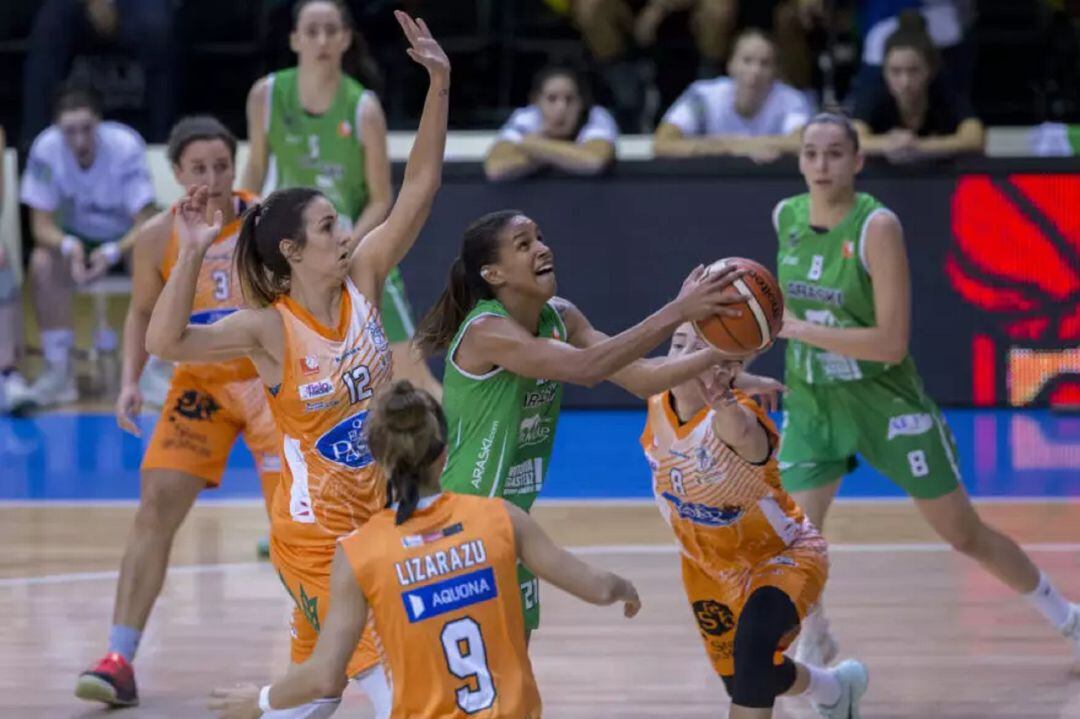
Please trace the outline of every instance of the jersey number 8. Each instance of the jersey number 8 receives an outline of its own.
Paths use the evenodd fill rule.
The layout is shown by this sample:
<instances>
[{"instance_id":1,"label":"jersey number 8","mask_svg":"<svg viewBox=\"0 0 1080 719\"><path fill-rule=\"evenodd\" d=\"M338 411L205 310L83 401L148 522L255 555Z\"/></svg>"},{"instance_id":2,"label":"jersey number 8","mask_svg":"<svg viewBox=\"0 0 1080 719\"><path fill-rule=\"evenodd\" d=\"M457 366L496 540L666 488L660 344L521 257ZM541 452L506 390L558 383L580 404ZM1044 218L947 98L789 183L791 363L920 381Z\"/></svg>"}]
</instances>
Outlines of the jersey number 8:
<instances>
[{"instance_id":1,"label":"jersey number 8","mask_svg":"<svg viewBox=\"0 0 1080 719\"><path fill-rule=\"evenodd\" d=\"M467 684L456 689L456 703L464 711L470 714L490 707L495 700L496 692L487 660L484 642L479 624L469 616L446 623L440 636L448 668L451 674L459 679L468 680Z\"/></svg>"}]
</instances>

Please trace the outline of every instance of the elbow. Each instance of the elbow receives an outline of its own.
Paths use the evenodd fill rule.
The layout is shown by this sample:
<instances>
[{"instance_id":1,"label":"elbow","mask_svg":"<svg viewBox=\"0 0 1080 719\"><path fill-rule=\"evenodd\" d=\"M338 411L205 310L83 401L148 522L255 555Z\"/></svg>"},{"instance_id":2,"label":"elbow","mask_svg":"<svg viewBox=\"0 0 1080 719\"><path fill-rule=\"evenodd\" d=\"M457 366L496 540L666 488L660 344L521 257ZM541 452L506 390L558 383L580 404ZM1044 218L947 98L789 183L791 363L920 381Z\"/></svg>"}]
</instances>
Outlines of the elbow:
<instances>
[{"instance_id":1,"label":"elbow","mask_svg":"<svg viewBox=\"0 0 1080 719\"><path fill-rule=\"evenodd\" d=\"M175 361L179 360L177 349L178 344L168 341L158 333L148 328L145 339L145 348L148 353L161 359L168 361Z\"/></svg>"},{"instance_id":2,"label":"elbow","mask_svg":"<svg viewBox=\"0 0 1080 719\"><path fill-rule=\"evenodd\" d=\"M499 163L494 161L489 157L484 163L483 167L485 175L488 181L493 182L502 182L512 177L505 167L501 167Z\"/></svg>"},{"instance_id":3,"label":"elbow","mask_svg":"<svg viewBox=\"0 0 1080 719\"><path fill-rule=\"evenodd\" d=\"M334 671L332 667L328 667L324 669L321 669L313 687L313 692L317 694L317 698L336 698L342 695L347 686L348 679L344 671ZM377 667L380 672L382 670Z\"/></svg>"},{"instance_id":4,"label":"elbow","mask_svg":"<svg viewBox=\"0 0 1080 719\"><path fill-rule=\"evenodd\" d=\"M881 348L880 355L877 360L889 364L898 364L904 360L909 354L907 341L899 342L894 341L883 345Z\"/></svg>"}]
</instances>

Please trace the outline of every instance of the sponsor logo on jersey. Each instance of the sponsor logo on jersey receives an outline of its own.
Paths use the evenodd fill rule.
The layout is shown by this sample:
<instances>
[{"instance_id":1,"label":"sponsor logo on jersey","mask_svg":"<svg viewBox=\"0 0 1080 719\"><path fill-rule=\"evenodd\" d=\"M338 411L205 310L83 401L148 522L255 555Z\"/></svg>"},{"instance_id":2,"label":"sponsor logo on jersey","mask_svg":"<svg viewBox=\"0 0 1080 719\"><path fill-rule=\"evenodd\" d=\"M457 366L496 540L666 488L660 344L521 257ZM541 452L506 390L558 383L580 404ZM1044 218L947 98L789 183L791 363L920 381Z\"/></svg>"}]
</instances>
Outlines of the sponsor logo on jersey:
<instances>
[{"instance_id":1,"label":"sponsor logo on jersey","mask_svg":"<svg viewBox=\"0 0 1080 719\"><path fill-rule=\"evenodd\" d=\"M681 519L685 519L697 524L714 527L721 526L727 526L737 521L742 515L744 511L742 507L731 505L726 505L722 507L717 507L684 501L670 492L664 492L661 496L666 500L671 503Z\"/></svg>"},{"instance_id":2,"label":"sponsor logo on jersey","mask_svg":"<svg viewBox=\"0 0 1080 719\"><path fill-rule=\"evenodd\" d=\"M189 323L196 325L210 325L236 312L236 308L216 308L216 309L193 312L189 317Z\"/></svg>"},{"instance_id":3,"label":"sponsor logo on jersey","mask_svg":"<svg viewBox=\"0 0 1080 719\"><path fill-rule=\"evenodd\" d=\"M693 602L692 607L695 618L702 633L709 636L722 636L731 630L735 625L734 614L728 606L714 600L700 600Z\"/></svg>"},{"instance_id":4,"label":"sponsor logo on jersey","mask_svg":"<svg viewBox=\"0 0 1080 719\"><path fill-rule=\"evenodd\" d=\"M351 348L342 354L334 358L333 361L335 364L339 364L356 354L360 352L363 348L361 346L357 346Z\"/></svg>"},{"instance_id":5,"label":"sponsor logo on jersey","mask_svg":"<svg viewBox=\"0 0 1080 719\"><path fill-rule=\"evenodd\" d=\"M467 574L401 593L403 604L410 623L414 623L486 601L495 599L498 595L493 569L488 567Z\"/></svg>"},{"instance_id":6,"label":"sponsor logo on jersey","mask_svg":"<svg viewBox=\"0 0 1080 719\"><path fill-rule=\"evenodd\" d=\"M335 389L331 381L327 379L321 379L316 381L297 386L300 400L312 400L332 394Z\"/></svg>"},{"instance_id":7,"label":"sponsor logo on jersey","mask_svg":"<svg viewBox=\"0 0 1080 719\"><path fill-rule=\"evenodd\" d=\"M842 290L836 288L826 287L799 281L789 281L787 287L786 296L790 299L798 299L816 301L838 307L844 306L844 294Z\"/></svg>"},{"instance_id":8,"label":"sponsor logo on jersey","mask_svg":"<svg viewBox=\"0 0 1080 719\"><path fill-rule=\"evenodd\" d=\"M786 266L796 266L799 264L799 260L798 256L794 255L785 255L781 263Z\"/></svg>"},{"instance_id":9,"label":"sponsor logo on jersey","mask_svg":"<svg viewBox=\"0 0 1080 719\"><path fill-rule=\"evenodd\" d=\"M529 409L550 404L553 400L559 388L559 383L542 380L538 380L536 389L525 393L522 408Z\"/></svg>"},{"instance_id":10,"label":"sponsor logo on jersey","mask_svg":"<svg viewBox=\"0 0 1080 719\"><path fill-rule=\"evenodd\" d=\"M299 361L300 372L304 375L312 375L317 374L320 370L319 360L317 355L307 355Z\"/></svg>"},{"instance_id":11,"label":"sponsor logo on jersey","mask_svg":"<svg viewBox=\"0 0 1080 719\"><path fill-rule=\"evenodd\" d=\"M487 463L489 461L492 447L500 425L499 420L493 420L488 436L481 440L480 450L473 466L471 483L474 489L479 489L483 481Z\"/></svg>"},{"instance_id":12,"label":"sponsor logo on jersey","mask_svg":"<svg viewBox=\"0 0 1080 719\"><path fill-rule=\"evenodd\" d=\"M347 138L351 135L352 131L352 127L350 123L346 120L342 120L338 125L337 130L337 134L342 138Z\"/></svg>"},{"instance_id":13,"label":"sponsor logo on jersey","mask_svg":"<svg viewBox=\"0 0 1080 719\"><path fill-rule=\"evenodd\" d=\"M843 242L842 247L842 257L845 259L850 259L854 257L855 253L855 246L853 241L848 240Z\"/></svg>"},{"instance_id":14,"label":"sponsor logo on jersey","mask_svg":"<svg viewBox=\"0 0 1080 719\"><path fill-rule=\"evenodd\" d=\"M364 425L368 411L364 410L342 421L319 438L315 445L317 451L326 459L350 469L364 468L374 461L364 434Z\"/></svg>"},{"instance_id":15,"label":"sponsor logo on jersey","mask_svg":"<svg viewBox=\"0 0 1080 719\"><path fill-rule=\"evenodd\" d=\"M325 410L337 406L341 401L337 399L332 400L316 402L309 402L304 405L304 412L308 413Z\"/></svg>"},{"instance_id":16,"label":"sponsor logo on jersey","mask_svg":"<svg viewBox=\"0 0 1080 719\"><path fill-rule=\"evenodd\" d=\"M509 468L502 490L503 496L537 494L541 491L543 482L542 465L542 459L536 458L527 460Z\"/></svg>"},{"instance_id":17,"label":"sponsor logo on jersey","mask_svg":"<svg viewBox=\"0 0 1080 719\"><path fill-rule=\"evenodd\" d=\"M405 548L410 548L422 546L438 541L442 539L459 533L463 531L463 524L459 522L433 532L402 537L402 543Z\"/></svg>"},{"instance_id":18,"label":"sponsor logo on jersey","mask_svg":"<svg viewBox=\"0 0 1080 719\"><path fill-rule=\"evenodd\" d=\"M915 413L895 416L889 419L887 435L887 440L891 440L898 436L913 436L922 434L930 430L933 425L933 419L929 413Z\"/></svg>"},{"instance_id":19,"label":"sponsor logo on jersey","mask_svg":"<svg viewBox=\"0 0 1080 719\"><path fill-rule=\"evenodd\" d=\"M411 557L395 564L396 575L401 586L408 586L429 581L442 576L483 564L488 560L482 539L473 539L451 547L415 557Z\"/></svg>"},{"instance_id":20,"label":"sponsor logo on jersey","mask_svg":"<svg viewBox=\"0 0 1080 719\"><path fill-rule=\"evenodd\" d=\"M367 324L366 329L370 340L378 352L383 353L388 349L389 343L383 327L378 320L372 318Z\"/></svg>"},{"instance_id":21,"label":"sponsor logo on jersey","mask_svg":"<svg viewBox=\"0 0 1080 719\"><path fill-rule=\"evenodd\" d=\"M519 448L527 447L542 443L549 440L552 434L551 419L546 418L539 414L534 414L522 420L519 426L518 445Z\"/></svg>"}]
</instances>

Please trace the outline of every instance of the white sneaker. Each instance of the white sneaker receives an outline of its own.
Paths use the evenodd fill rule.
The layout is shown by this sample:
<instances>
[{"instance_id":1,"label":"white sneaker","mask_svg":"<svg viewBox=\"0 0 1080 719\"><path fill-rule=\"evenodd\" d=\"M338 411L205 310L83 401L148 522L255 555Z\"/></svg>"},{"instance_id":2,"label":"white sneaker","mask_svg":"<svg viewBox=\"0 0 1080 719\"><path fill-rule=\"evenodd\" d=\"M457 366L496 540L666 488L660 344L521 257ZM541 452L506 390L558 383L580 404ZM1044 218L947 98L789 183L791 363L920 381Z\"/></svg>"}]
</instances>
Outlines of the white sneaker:
<instances>
[{"instance_id":1,"label":"white sneaker","mask_svg":"<svg viewBox=\"0 0 1080 719\"><path fill-rule=\"evenodd\" d=\"M36 404L29 387L22 375L17 372L13 372L5 377L0 377L0 414L17 414L31 408Z\"/></svg>"},{"instance_id":2,"label":"white sneaker","mask_svg":"<svg viewBox=\"0 0 1080 719\"><path fill-rule=\"evenodd\" d=\"M808 616L804 623L795 647L794 656L795 661L813 666L826 667L834 661L838 653L838 642L831 633L828 621L822 614L815 612Z\"/></svg>"},{"instance_id":3,"label":"white sneaker","mask_svg":"<svg viewBox=\"0 0 1080 719\"><path fill-rule=\"evenodd\" d=\"M1064 624L1059 631L1073 646L1076 657L1076 665L1073 671L1080 673L1080 604L1074 603L1070 603L1068 616Z\"/></svg>"},{"instance_id":4,"label":"white sneaker","mask_svg":"<svg viewBox=\"0 0 1080 719\"><path fill-rule=\"evenodd\" d=\"M46 364L45 368L29 390L37 406L46 407L76 402L79 397L73 370L70 365L66 368L58 365Z\"/></svg>"},{"instance_id":5,"label":"white sneaker","mask_svg":"<svg viewBox=\"0 0 1080 719\"><path fill-rule=\"evenodd\" d=\"M833 705L816 704L815 706L820 716L826 719L861 719L859 704L868 687L868 670L862 662L854 659L848 659L829 670L839 680L841 687L841 695L839 700Z\"/></svg>"}]
</instances>

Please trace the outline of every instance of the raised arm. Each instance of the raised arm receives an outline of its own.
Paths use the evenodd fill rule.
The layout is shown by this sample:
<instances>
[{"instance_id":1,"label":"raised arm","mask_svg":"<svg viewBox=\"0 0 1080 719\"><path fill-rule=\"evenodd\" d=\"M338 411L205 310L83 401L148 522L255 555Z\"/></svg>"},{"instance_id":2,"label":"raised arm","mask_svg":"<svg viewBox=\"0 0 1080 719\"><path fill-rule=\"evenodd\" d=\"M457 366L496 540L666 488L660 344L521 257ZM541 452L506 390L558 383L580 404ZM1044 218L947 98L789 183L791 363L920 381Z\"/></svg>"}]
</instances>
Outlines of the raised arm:
<instances>
[{"instance_id":1,"label":"raised arm","mask_svg":"<svg viewBox=\"0 0 1080 719\"><path fill-rule=\"evenodd\" d=\"M575 555L554 543L534 519L528 514L509 502L504 503L513 525L519 560L539 577L586 602L599 605L609 605L619 601L624 602L624 615L632 618L640 609L641 603L633 584L620 576L594 567L578 559Z\"/></svg>"},{"instance_id":2,"label":"raised arm","mask_svg":"<svg viewBox=\"0 0 1080 719\"><path fill-rule=\"evenodd\" d=\"M385 220L390 209L392 200L391 168L387 145L387 126L382 107L374 93L369 91L364 93L359 102L359 126L363 143L364 163L364 174L368 190L367 201L359 217L355 219L352 235L354 247L375 227Z\"/></svg>"},{"instance_id":3,"label":"raised arm","mask_svg":"<svg viewBox=\"0 0 1080 719\"><path fill-rule=\"evenodd\" d=\"M639 323L617 335L583 348L555 340L535 337L513 320L500 317L485 317L475 321L459 345L454 361L502 367L522 376L562 381L593 387L654 348L670 335L679 324L712 315L738 312L725 306L741 300L725 293L725 289L741 275L731 268L708 275L700 265L688 277L678 297Z\"/></svg>"},{"instance_id":4,"label":"raised arm","mask_svg":"<svg viewBox=\"0 0 1080 719\"><path fill-rule=\"evenodd\" d=\"M275 710L295 707L325 698L337 700L347 685L347 665L359 641L366 623L368 610L367 602L342 548L338 545L332 564L330 582L330 597L326 617L311 657L302 664L290 666L286 676L269 686L267 698L269 707ZM259 704L260 688L250 684L236 687L216 689L212 692L209 707L221 719L247 719L261 715Z\"/></svg>"},{"instance_id":5,"label":"raised arm","mask_svg":"<svg viewBox=\"0 0 1080 719\"><path fill-rule=\"evenodd\" d=\"M405 256L415 242L428 215L440 184L446 135L449 99L450 65L447 57L422 20L417 22L404 13L397 10L396 15L411 46L407 51L410 57L429 72L429 86L420 123L406 168L402 187L387 219L363 238L352 258L351 277L365 296L376 302L381 296L386 276Z\"/></svg>"},{"instance_id":6,"label":"raised arm","mask_svg":"<svg viewBox=\"0 0 1080 719\"><path fill-rule=\"evenodd\" d=\"M666 357L646 358L635 360L606 379L640 398L644 399L682 383L700 374L723 359L724 355L716 350L705 349L671 358ZM569 342L575 346L583 349L595 346L610 339L608 335L594 328L582 312L570 302L558 297L557 303L567 329Z\"/></svg>"},{"instance_id":7,"label":"raised arm","mask_svg":"<svg viewBox=\"0 0 1080 719\"><path fill-rule=\"evenodd\" d=\"M898 219L890 213L880 213L870 219L865 240L867 261L872 278L876 325L872 327L844 328L819 325L786 314L780 337L799 341L858 360L899 363L907 356L910 333L910 277L902 229Z\"/></svg>"},{"instance_id":8,"label":"raised arm","mask_svg":"<svg viewBox=\"0 0 1080 719\"><path fill-rule=\"evenodd\" d=\"M268 96L270 89L270 80L266 77L259 79L252 87L247 97L246 109L249 149L248 159L241 178L240 187L256 194L261 194L267 171L269 159L269 150L267 132L268 108Z\"/></svg>"},{"instance_id":9,"label":"raised arm","mask_svg":"<svg viewBox=\"0 0 1080 719\"><path fill-rule=\"evenodd\" d=\"M267 320L272 310L240 310L210 325L193 325L188 323L193 304L199 271L205 254L221 228L221 212L216 212L213 224L206 224L205 217L208 187L190 188L177 205L175 223L179 244L178 257L154 307L146 332L146 350L150 353L172 361L212 362L245 357L263 361L268 353L264 351Z\"/></svg>"}]
</instances>

